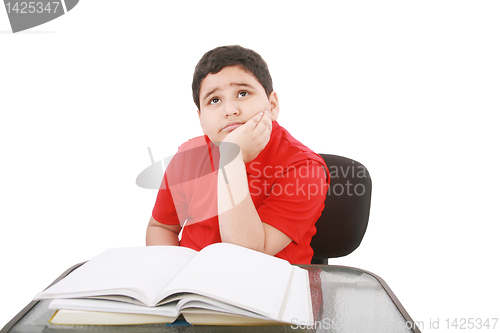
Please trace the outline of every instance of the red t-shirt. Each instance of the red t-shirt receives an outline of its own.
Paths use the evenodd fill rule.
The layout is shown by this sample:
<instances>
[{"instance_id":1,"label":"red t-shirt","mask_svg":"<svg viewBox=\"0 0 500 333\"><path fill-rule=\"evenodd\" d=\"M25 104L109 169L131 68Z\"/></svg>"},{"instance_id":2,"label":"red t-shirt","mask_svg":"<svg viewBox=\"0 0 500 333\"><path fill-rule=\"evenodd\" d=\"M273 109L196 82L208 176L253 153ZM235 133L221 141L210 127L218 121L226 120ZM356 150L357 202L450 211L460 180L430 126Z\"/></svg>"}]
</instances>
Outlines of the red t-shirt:
<instances>
[{"instance_id":1,"label":"red t-shirt","mask_svg":"<svg viewBox=\"0 0 500 333\"><path fill-rule=\"evenodd\" d=\"M294 264L309 264L313 254L310 242L316 231L315 223L321 214L330 179L328 169L322 158L292 137L292 136L274 120L270 141L254 160L246 164L249 189L254 205L262 221L278 229L291 238L292 242L275 256L286 260ZM219 230L217 204L217 184L219 156L218 147L209 141L208 136L200 136L183 144L168 166L152 214L153 218L160 223L172 225L181 224L183 227L180 245L197 250L214 243L221 242Z\"/></svg>"}]
</instances>

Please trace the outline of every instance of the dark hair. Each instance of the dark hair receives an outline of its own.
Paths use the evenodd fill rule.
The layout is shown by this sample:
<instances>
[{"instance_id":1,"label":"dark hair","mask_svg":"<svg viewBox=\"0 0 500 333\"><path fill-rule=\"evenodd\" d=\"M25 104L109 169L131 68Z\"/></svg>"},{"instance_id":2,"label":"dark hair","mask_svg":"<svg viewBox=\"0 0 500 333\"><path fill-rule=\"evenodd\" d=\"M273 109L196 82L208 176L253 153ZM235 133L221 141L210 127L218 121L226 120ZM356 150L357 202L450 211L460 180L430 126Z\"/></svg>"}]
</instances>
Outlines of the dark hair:
<instances>
[{"instance_id":1,"label":"dark hair","mask_svg":"<svg viewBox=\"0 0 500 333\"><path fill-rule=\"evenodd\" d=\"M208 74L215 74L221 71L224 67L233 66L239 66L246 71L252 73L263 87L268 97L273 90L272 79L267 64L259 54L252 50L236 45L218 47L205 53L196 66L193 77L192 88L194 101L200 112L200 91L201 83Z\"/></svg>"}]
</instances>

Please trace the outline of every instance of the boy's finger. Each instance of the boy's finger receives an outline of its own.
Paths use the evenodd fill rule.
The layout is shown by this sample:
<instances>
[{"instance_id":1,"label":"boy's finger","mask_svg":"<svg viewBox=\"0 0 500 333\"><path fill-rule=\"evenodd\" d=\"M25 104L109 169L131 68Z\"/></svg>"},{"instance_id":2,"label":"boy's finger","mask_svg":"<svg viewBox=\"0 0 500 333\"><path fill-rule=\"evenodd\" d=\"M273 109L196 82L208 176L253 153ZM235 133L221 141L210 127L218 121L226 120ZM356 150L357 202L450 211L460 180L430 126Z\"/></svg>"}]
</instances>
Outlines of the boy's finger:
<instances>
[{"instance_id":1,"label":"boy's finger","mask_svg":"<svg viewBox=\"0 0 500 333\"><path fill-rule=\"evenodd\" d=\"M272 122L270 116L271 115L267 112L266 111L261 120L256 126L261 126L261 129L257 131L260 132L257 134L261 135L265 133L265 132L269 132L270 133L272 129Z\"/></svg>"},{"instance_id":2,"label":"boy's finger","mask_svg":"<svg viewBox=\"0 0 500 333\"><path fill-rule=\"evenodd\" d=\"M262 118L264 114L264 112L259 112L253 116L253 118L255 122L259 122Z\"/></svg>"},{"instance_id":3,"label":"boy's finger","mask_svg":"<svg viewBox=\"0 0 500 333\"><path fill-rule=\"evenodd\" d=\"M259 124L264 116L264 112L261 112L257 113L257 114L253 116L253 121L256 123L252 130L254 130Z\"/></svg>"},{"instance_id":4,"label":"boy's finger","mask_svg":"<svg viewBox=\"0 0 500 333\"><path fill-rule=\"evenodd\" d=\"M261 112L262 115L259 120L255 127L256 129L258 126L265 127L268 125L268 120L270 119L267 112Z\"/></svg>"},{"instance_id":5,"label":"boy's finger","mask_svg":"<svg viewBox=\"0 0 500 333\"><path fill-rule=\"evenodd\" d=\"M260 123L261 123L266 127L272 128L272 121L270 113L267 111L265 111L261 119Z\"/></svg>"}]
</instances>

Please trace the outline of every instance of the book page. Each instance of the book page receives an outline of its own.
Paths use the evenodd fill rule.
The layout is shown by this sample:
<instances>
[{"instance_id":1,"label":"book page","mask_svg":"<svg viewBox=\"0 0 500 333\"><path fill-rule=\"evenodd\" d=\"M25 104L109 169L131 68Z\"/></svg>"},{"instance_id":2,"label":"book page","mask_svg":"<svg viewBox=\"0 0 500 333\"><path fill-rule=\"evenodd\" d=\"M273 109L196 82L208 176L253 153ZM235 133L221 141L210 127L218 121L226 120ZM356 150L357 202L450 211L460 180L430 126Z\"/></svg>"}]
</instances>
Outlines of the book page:
<instances>
[{"instance_id":1,"label":"book page","mask_svg":"<svg viewBox=\"0 0 500 333\"><path fill-rule=\"evenodd\" d=\"M132 297L149 306L154 306L158 295L165 287L198 252L191 249L177 246L151 246L147 247L138 247L109 249L86 263L54 285L37 295L34 299L55 298L69 298L115 294Z\"/></svg>"},{"instance_id":2,"label":"book page","mask_svg":"<svg viewBox=\"0 0 500 333\"><path fill-rule=\"evenodd\" d=\"M173 303L167 305L156 307L147 307L140 305L131 304L127 303L112 301L89 299L54 299L49 305L50 309L60 310L62 309L84 311L93 311L115 313L122 313L145 314L166 316L176 318L178 315L177 304Z\"/></svg>"},{"instance_id":3,"label":"book page","mask_svg":"<svg viewBox=\"0 0 500 333\"><path fill-rule=\"evenodd\" d=\"M162 298L178 292L187 292L198 293L263 315L276 320L280 313L292 272L292 267L287 261L255 251L227 243L217 243L209 246L200 251L183 270L174 279L161 294Z\"/></svg>"},{"instance_id":4,"label":"book page","mask_svg":"<svg viewBox=\"0 0 500 333\"><path fill-rule=\"evenodd\" d=\"M280 321L292 324L303 323L312 324L314 320L313 316L311 296L308 271L297 266L293 266L294 271L291 282L284 309Z\"/></svg>"},{"instance_id":5,"label":"book page","mask_svg":"<svg viewBox=\"0 0 500 333\"><path fill-rule=\"evenodd\" d=\"M220 312L234 314L251 317L265 319L266 317L251 311L247 310L216 300L212 298L196 294L190 294L184 296L182 300L181 299L177 305L178 310L179 308L179 313L191 312L202 312L203 310L207 310Z\"/></svg>"},{"instance_id":6,"label":"book page","mask_svg":"<svg viewBox=\"0 0 500 333\"><path fill-rule=\"evenodd\" d=\"M49 322L55 325L133 325L146 324L169 323L175 321L176 317L171 317L152 315L135 314L125 313L114 313L90 311L68 310L64 309L62 310L58 310Z\"/></svg>"},{"instance_id":7,"label":"book page","mask_svg":"<svg viewBox=\"0 0 500 333\"><path fill-rule=\"evenodd\" d=\"M182 314L188 323L195 325L230 325L239 326L262 325L286 325L286 323L278 322L270 319L262 318L256 318L225 313L221 313L206 311L199 311L194 310Z\"/></svg>"},{"instance_id":8,"label":"book page","mask_svg":"<svg viewBox=\"0 0 500 333\"><path fill-rule=\"evenodd\" d=\"M311 297L309 285L309 275L308 271L292 265L293 272L285 302L282 315L277 319L281 322L290 324L303 323L306 325L313 323L313 317ZM216 311L252 318L267 319L263 316L210 298L200 295L193 294L186 295L181 299L177 305L179 312L183 314L190 313L203 313L212 314ZM205 312L203 309L210 310Z\"/></svg>"}]
</instances>

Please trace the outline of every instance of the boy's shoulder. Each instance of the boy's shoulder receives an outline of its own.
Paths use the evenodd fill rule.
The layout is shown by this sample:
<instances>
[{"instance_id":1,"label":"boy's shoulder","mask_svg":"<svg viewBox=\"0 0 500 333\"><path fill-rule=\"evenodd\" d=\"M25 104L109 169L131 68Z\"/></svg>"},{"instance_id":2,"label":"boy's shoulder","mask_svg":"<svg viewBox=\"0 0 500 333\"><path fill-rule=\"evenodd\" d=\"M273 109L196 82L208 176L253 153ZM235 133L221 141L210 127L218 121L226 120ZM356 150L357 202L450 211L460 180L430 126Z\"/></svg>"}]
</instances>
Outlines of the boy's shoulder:
<instances>
[{"instance_id":1,"label":"boy's shoulder","mask_svg":"<svg viewBox=\"0 0 500 333\"><path fill-rule=\"evenodd\" d=\"M193 149L206 146L208 144L207 139L207 137L203 135L196 137L190 139L182 144L178 147L178 152L184 152Z\"/></svg>"},{"instance_id":2,"label":"boy's shoulder","mask_svg":"<svg viewBox=\"0 0 500 333\"><path fill-rule=\"evenodd\" d=\"M282 151L289 152L290 148L294 152L311 152L313 151L303 144L293 136L292 136L288 130L276 123L276 129L278 133L277 134L279 138L279 143L278 150Z\"/></svg>"},{"instance_id":3,"label":"boy's shoulder","mask_svg":"<svg viewBox=\"0 0 500 333\"><path fill-rule=\"evenodd\" d=\"M281 159L296 161L304 160L308 159L317 160L323 163L323 161L320 156L290 134L290 132L283 127L276 123L276 133L278 141L274 150L274 154ZM275 129L273 123L273 130Z\"/></svg>"},{"instance_id":4,"label":"boy's shoulder","mask_svg":"<svg viewBox=\"0 0 500 333\"><path fill-rule=\"evenodd\" d=\"M208 137L204 136L199 136L188 140L179 146L177 152L168 164L168 172L178 174L189 174L203 172L209 172L212 170L204 170L213 165L212 162L210 147L214 145L209 143Z\"/></svg>"},{"instance_id":5,"label":"boy's shoulder","mask_svg":"<svg viewBox=\"0 0 500 333\"><path fill-rule=\"evenodd\" d=\"M309 166L311 161L315 161L321 165L325 166L324 160L316 153L296 139L283 127L279 125L276 121L273 121L273 127L270 141L264 150L251 162L247 166L247 172L253 175L264 174L262 173L266 170L270 171L275 169L274 174L279 174L278 170L286 170L290 167L299 165L305 163Z\"/></svg>"}]
</instances>

